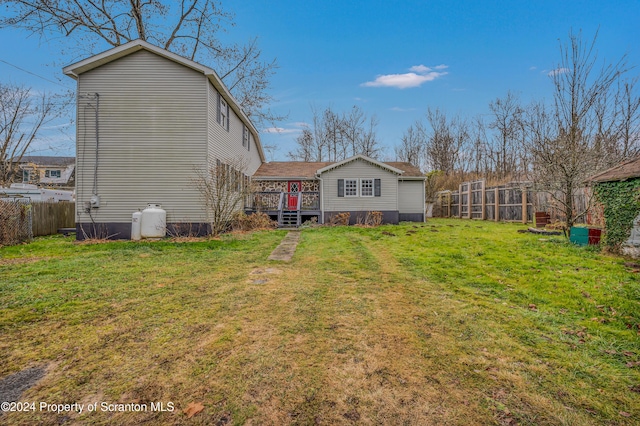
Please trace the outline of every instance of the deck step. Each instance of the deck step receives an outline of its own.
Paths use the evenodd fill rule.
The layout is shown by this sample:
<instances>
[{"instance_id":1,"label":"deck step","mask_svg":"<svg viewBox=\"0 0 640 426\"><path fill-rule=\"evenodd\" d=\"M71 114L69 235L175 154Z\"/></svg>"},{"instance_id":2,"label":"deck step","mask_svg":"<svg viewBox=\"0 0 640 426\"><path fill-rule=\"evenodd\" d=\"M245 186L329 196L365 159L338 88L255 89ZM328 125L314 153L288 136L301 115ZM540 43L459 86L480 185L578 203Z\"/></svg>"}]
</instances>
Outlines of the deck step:
<instances>
[{"instance_id":1,"label":"deck step","mask_svg":"<svg viewBox=\"0 0 640 426\"><path fill-rule=\"evenodd\" d=\"M301 216L299 211L283 211L281 215L281 219L278 225L281 228L296 228L300 226L300 221Z\"/></svg>"}]
</instances>

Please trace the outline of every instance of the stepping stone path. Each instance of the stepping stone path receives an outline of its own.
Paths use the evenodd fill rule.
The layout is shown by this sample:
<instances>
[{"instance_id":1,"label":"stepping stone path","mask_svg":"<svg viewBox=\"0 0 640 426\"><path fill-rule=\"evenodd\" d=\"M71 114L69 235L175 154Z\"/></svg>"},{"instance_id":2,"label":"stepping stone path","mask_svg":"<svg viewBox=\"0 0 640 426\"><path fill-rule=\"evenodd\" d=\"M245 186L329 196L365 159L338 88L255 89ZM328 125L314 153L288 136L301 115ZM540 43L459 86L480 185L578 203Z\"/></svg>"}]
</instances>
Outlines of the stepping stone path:
<instances>
[{"instance_id":1,"label":"stepping stone path","mask_svg":"<svg viewBox=\"0 0 640 426\"><path fill-rule=\"evenodd\" d=\"M273 260L280 261L289 262L294 254L300 238L300 231L289 231L285 237L268 258L268 260Z\"/></svg>"}]
</instances>

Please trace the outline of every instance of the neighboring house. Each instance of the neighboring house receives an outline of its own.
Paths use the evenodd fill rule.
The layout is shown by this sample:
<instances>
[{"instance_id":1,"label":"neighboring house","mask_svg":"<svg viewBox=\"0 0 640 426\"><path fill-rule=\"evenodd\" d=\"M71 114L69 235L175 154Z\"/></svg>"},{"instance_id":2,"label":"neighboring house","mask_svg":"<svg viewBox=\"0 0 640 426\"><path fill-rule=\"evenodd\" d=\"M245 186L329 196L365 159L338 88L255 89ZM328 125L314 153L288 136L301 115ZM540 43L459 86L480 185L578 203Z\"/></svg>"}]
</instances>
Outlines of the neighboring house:
<instances>
[{"instance_id":1,"label":"neighboring house","mask_svg":"<svg viewBox=\"0 0 640 426\"><path fill-rule=\"evenodd\" d=\"M368 212L378 211L383 213L383 223L397 223L401 221L417 221L421 222L425 220L425 193L424 176L417 167L405 162L380 162L362 155L358 155L339 162L274 162L262 164L255 173L252 179L256 192L247 211L262 211L277 219L281 225L295 226L312 217L317 217L320 223L329 222L332 216L349 211L351 225L362 221Z\"/></svg>"},{"instance_id":2,"label":"neighboring house","mask_svg":"<svg viewBox=\"0 0 640 426\"><path fill-rule=\"evenodd\" d=\"M92 236L130 239L132 214L152 203L161 205L166 212L167 226L171 232L207 233L209 229L207 213L200 193L194 184L198 170L204 170L219 162L226 164L242 162L247 166L235 172L251 177L264 161L264 155L256 129L217 75L214 70L140 40L135 40L64 68L64 73L77 80L77 115L76 218L78 239Z\"/></svg>"},{"instance_id":3,"label":"neighboring house","mask_svg":"<svg viewBox=\"0 0 640 426\"><path fill-rule=\"evenodd\" d=\"M32 184L51 187L72 189L74 187L75 157L37 156L23 156L17 162L18 168L21 174L21 182L25 184Z\"/></svg>"}]
</instances>

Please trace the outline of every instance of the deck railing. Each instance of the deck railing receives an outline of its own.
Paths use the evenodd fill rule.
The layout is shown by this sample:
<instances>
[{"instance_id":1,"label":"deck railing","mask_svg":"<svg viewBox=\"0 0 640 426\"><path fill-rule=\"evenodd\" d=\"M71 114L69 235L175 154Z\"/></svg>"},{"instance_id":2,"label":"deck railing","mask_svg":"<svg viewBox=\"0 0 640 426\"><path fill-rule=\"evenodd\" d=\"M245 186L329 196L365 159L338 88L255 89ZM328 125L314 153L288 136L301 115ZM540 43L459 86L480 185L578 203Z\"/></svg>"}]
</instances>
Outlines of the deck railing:
<instances>
[{"instance_id":1,"label":"deck railing","mask_svg":"<svg viewBox=\"0 0 640 426\"><path fill-rule=\"evenodd\" d=\"M246 207L248 210L265 211L280 211L284 209L288 206L288 196L294 196L298 198L297 203L297 211L318 211L320 208L320 196L319 192L315 191L289 192L278 192L274 191L270 192L266 191L264 192L256 192L252 194Z\"/></svg>"}]
</instances>

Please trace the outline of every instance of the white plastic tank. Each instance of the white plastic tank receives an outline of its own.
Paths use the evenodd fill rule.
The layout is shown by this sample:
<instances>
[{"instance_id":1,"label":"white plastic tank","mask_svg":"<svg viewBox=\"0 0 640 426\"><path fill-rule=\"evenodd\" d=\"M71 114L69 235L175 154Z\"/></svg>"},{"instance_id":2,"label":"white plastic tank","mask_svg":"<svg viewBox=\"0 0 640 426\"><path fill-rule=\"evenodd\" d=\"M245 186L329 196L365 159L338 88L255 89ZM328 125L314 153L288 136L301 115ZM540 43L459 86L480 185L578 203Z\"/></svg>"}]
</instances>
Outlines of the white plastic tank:
<instances>
[{"instance_id":1,"label":"white plastic tank","mask_svg":"<svg viewBox=\"0 0 640 426\"><path fill-rule=\"evenodd\" d=\"M160 204L148 204L141 214L141 238L163 238L166 234L166 211L162 209Z\"/></svg>"},{"instance_id":2,"label":"white plastic tank","mask_svg":"<svg viewBox=\"0 0 640 426\"><path fill-rule=\"evenodd\" d=\"M131 238L131 239L135 241L139 241L141 238L141 225L142 213L139 211L132 214Z\"/></svg>"}]
</instances>

